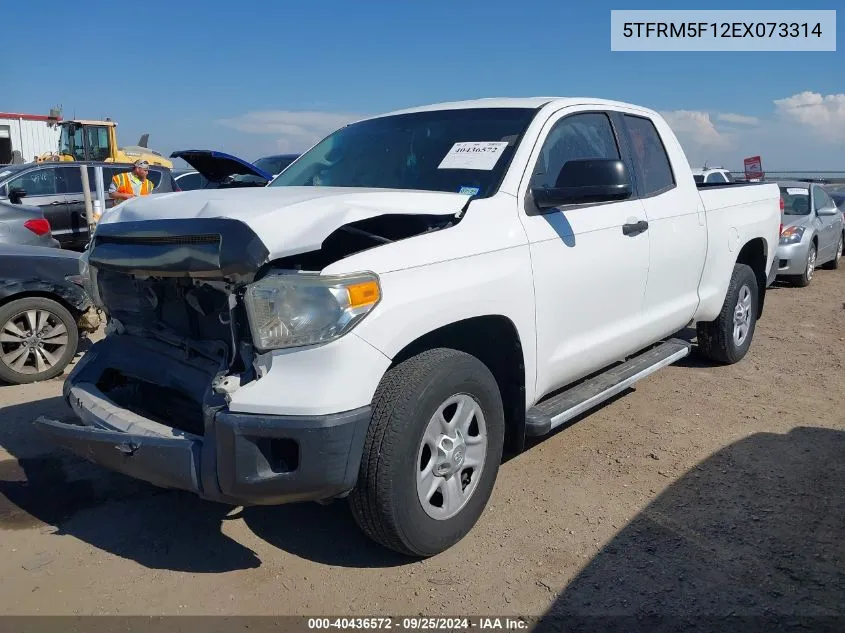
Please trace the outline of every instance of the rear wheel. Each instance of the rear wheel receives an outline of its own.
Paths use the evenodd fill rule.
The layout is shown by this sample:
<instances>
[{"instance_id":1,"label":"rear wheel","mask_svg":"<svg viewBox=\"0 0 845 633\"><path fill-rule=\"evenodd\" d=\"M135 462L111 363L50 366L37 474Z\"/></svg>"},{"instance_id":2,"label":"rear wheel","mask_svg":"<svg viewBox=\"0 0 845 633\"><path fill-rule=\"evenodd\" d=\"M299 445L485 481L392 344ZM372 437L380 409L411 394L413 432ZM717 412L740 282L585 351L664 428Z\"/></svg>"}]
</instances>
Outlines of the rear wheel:
<instances>
[{"instance_id":1,"label":"rear wheel","mask_svg":"<svg viewBox=\"0 0 845 633\"><path fill-rule=\"evenodd\" d=\"M793 279L794 284L799 287L805 287L810 284L813 278L816 266L817 254L817 249L814 243L810 245L807 257L805 261L805 270L803 274L795 276Z\"/></svg>"},{"instance_id":2,"label":"rear wheel","mask_svg":"<svg viewBox=\"0 0 845 633\"><path fill-rule=\"evenodd\" d=\"M467 534L483 512L493 488L501 459L504 436L504 416L500 393L495 379L487 367L475 357L453 349L432 349L409 359L388 370L373 400L373 415L366 440L357 485L349 497L350 507L357 523L368 536L385 547L410 556L430 556L448 549Z\"/></svg>"},{"instance_id":3,"label":"rear wheel","mask_svg":"<svg viewBox=\"0 0 845 633\"><path fill-rule=\"evenodd\" d=\"M736 263L721 312L715 321L697 323L698 348L700 353L708 359L723 363L730 364L740 361L748 351L755 331L759 291L756 276L749 266Z\"/></svg>"},{"instance_id":4,"label":"rear wheel","mask_svg":"<svg viewBox=\"0 0 845 633\"><path fill-rule=\"evenodd\" d=\"M834 257L831 261L825 264L825 268L833 270L838 269L840 265L840 261L843 253L843 245L845 242L845 234L839 236L839 238Z\"/></svg>"},{"instance_id":5,"label":"rear wheel","mask_svg":"<svg viewBox=\"0 0 845 633\"><path fill-rule=\"evenodd\" d=\"M65 307L53 300L42 297L28 297L12 301L0 307L0 379L9 383L20 384L46 380L60 375L75 355L78 345L79 335L75 319Z\"/></svg>"}]
</instances>

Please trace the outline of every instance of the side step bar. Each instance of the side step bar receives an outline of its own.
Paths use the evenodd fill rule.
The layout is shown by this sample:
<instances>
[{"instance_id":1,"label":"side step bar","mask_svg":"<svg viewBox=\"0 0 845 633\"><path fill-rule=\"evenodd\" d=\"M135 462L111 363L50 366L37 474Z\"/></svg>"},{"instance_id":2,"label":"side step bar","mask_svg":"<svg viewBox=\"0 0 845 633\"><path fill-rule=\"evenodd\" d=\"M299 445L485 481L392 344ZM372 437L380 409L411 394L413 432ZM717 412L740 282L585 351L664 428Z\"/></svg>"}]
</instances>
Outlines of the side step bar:
<instances>
[{"instance_id":1,"label":"side step bar","mask_svg":"<svg viewBox=\"0 0 845 633\"><path fill-rule=\"evenodd\" d=\"M686 341L678 339L671 339L606 371L573 387L535 405L526 413L526 436L541 436L623 391L638 381L688 355L691 350L691 344Z\"/></svg>"}]
</instances>

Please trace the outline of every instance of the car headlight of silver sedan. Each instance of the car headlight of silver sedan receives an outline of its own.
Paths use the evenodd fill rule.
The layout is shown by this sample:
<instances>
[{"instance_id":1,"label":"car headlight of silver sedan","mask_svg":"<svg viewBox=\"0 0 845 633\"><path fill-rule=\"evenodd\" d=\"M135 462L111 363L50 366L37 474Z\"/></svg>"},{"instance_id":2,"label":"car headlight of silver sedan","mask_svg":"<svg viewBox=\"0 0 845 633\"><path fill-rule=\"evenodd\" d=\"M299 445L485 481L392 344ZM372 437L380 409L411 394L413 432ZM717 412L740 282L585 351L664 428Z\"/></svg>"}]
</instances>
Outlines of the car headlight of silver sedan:
<instances>
[{"instance_id":1,"label":"car headlight of silver sedan","mask_svg":"<svg viewBox=\"0 0 845 633\"><path fill-rule=\"evenodd\" d=\"M246 287L244 298L254 344L260 350L278 349L329 342L346 334L377 305L382 296L378 278L374 273L333 276L285 271L273 272Z\"/></svg>"},{"instance_id":2,"label":"car headlight of silver sedan","mask_svg":"<svg viewBox=\"0 0 845 633\"><path fill-rule=\"evenodd\" d=\"M790 226L783 229L781 233L779 243L782 244L790 244L799 243L803 237L805 229L801 227Z\"/></svg>"}]
</instances>

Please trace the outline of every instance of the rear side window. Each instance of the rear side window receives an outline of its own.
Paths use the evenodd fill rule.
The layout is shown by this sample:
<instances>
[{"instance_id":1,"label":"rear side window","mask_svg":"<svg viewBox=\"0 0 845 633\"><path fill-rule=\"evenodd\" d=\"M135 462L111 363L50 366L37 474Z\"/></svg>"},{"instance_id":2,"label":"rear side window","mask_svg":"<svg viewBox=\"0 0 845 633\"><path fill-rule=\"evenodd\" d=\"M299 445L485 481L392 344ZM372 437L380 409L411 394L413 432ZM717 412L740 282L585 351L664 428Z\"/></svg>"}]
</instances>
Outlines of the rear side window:
<instances>
[{"instance_id":1,"label":"rear side window","mask_svg":"<svg viewBox=\"0 0 845 633\"><path fill-rule=\"evenodd\" d=\"M556 186L556 182L562 168L568 161L583 159L620 159L620 154L609 118L604 113L583 113L566 117L557 122L550 132L545 141L532 177L532 186L537 187L552 188Z\"/></svg>"},{"instance_id":2,"label":"rear side window","mask_svg":"<svg viewBox=\"0 0 845 633\"><path fill-rule=\"evenodd\" d=\"M697 175L697 174L693 176L696 183L700 184L704 183L704 176L702 175Z\"/></svg>"},{"instance_id":3,"label":"rear side window","mask_svg":"<svg viewBox=\"0 0 845 633\"><path fill-rule=\"evenodd\" d=\"M676 185L670 162L662 141L652 121L646 118L630 115L623 115L631 141L632 150L635 162L635 168L639 177L643 196L651 196L667 191Z\"/></svg>"},{"instance_id":4,"label":"rear side window","mask_svg":"<svg viewBox=\"0 0 845 633\"><path fill-rule=\"evenodd\" d=\"M709 175L707 179L707 183L725 183L726 181L722 174L718 172L714 172Z\"/></svg>"}]
</instances>

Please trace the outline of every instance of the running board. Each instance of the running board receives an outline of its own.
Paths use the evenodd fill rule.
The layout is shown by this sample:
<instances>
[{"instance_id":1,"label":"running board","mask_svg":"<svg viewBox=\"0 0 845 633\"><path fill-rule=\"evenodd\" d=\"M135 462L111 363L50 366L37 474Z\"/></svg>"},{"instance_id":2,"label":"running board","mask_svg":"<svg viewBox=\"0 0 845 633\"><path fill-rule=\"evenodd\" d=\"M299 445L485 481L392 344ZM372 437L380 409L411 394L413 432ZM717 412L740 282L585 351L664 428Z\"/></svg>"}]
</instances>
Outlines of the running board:
<instances>
[{"instance_id":1,"label":"running board","mask_svg":"<svg viewBox=\"0 0 845 633\"><path fill-rule=\"evenodd\" d=\"M678 339L670 339L664 343L626 361L576 386L539 403L529 409L526 415L526 436L541 436L623 391L638 381L688 355L692 345L686 341Z\"/></svg>"}]
</instances>

